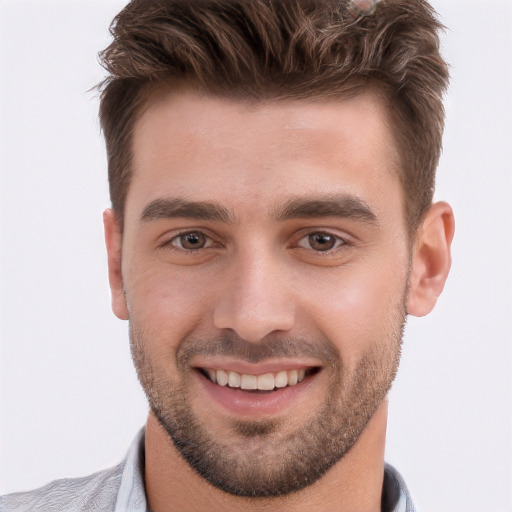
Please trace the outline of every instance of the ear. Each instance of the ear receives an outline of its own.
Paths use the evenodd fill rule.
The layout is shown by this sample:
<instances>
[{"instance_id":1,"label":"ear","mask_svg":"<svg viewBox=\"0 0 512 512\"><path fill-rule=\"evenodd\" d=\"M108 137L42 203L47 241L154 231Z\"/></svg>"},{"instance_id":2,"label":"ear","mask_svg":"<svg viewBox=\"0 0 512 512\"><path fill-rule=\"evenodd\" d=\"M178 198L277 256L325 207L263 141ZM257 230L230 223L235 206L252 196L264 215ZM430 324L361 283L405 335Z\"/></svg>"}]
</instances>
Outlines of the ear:
<instances>
[{"instance_id":1,"label":"ear","mask_svg":"<svg viewBox=\"0 0 512 512\"><path fill-rule=\"evenodd\" d=\"M451 206L444 202L439 202L432 205L426 214L418 232L412 256L411 271L407 304L407 313L416 316L423 316L431 312L435 305L437 300L443 289L451 266L451 244L454 232L454 218Z\"/></svg>"},{"instance_id":2,"label":"ear","mask_svg":"<svg viewBox=\"0 0 512 512\"><path fill-rule=\"evenodd\" d=\"M105 240L108 258L108 274L111 293L112 309L115 315L122 320L129 320L129 314L123 288L122 269L122 236L121 229L116 214L110 209L106 209L103 214Z\"/></svg>"}]
</instances>

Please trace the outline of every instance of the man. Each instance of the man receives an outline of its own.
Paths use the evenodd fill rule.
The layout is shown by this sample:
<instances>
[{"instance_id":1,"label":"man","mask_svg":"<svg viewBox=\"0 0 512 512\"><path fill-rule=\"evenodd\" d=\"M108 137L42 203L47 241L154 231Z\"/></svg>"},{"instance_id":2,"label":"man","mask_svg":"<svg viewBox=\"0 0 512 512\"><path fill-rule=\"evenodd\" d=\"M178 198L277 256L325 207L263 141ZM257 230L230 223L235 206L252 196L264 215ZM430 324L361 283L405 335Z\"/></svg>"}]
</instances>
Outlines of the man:
<instances>
[{"instance_id":1,"label":"man","mask_svg":"<svg viewBox=\"0 0 512 512\"><path fill-rule=\"evenodd\" d=\"M261 510L414 511L404 480L384 460L387 396L397 370L406 315L425 315L432 310L448 275L454 216L446 203L432 204L434 177L440 150L443 119L442 96L447 84L446 65L438 54L438 23L427 2L398 0L376 2L235 0L202 1L134 0L113 20L113 42L102 55L109 75L103 86L100 115L107 146L112 207L104 215L113 309L117 317L129 320L132 356L151 409L145 430L137 437L125 461L117 467L82 479L57 481L39 490L4 497L5 510Z\"/></svg>"}]
</instances>

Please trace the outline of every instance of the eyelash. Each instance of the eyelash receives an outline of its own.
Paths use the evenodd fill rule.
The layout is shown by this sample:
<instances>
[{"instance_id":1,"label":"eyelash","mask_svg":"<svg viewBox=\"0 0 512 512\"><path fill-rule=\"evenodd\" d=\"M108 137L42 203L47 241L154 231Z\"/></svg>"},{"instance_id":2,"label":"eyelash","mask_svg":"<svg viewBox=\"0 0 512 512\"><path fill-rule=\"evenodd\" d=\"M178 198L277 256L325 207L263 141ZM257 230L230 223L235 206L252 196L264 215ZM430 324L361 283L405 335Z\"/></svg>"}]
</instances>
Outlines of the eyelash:
<instances>
[{"instance_id":1,"label":"eyelash","mask_svg":"<svg viewBox=\"0 0 512 512\"><path fill-rule=\"evenodd\" d=\"M213 241L211 237L199 230L187 230L189 231L184 231L177 234L170 239L163 242L157 247L162 248L170 248L171 250L175 250L180 252L191 253L195 253L200 251L200 250L209 248L211 247L201 247L197 249L187 249L178 247L173 244L173 241L179 240L182 237L189 235L201 235L205 237L207 241Z\"/></svg>"},{"instance_id":2,"label":"eyelash","mask_svg":"<svg viewBox=\"0 0 512 512\"><path fill-rule=\"evenodd\" d=\"M323 231L319 230L307 233L300 238L297 244L298 247L303 248L307 250L313 250L316 254L321 255L331 255L350 246L351 244L347 239L340 236L334 234L328 231ZM330 237L334 238L335 244L332 248L325 250L316 250L312 247L304 247L300 245L300 242L309 238L316 235ZM310 239L309 244L312 243Z\"/></svg>"},{"instance_id":3,"label":"eyelash","mask_svg":"<svg viewBox=\"0 0 512 512\"><path fill-rule=\"evenodd\" d=\"M315 251L314 252L319 255L331 255L339 251L352 246L352 243L346 238L334 234L328 231L318 230L313 230L302 235L294 246L298 248ZM209 241L215 243L211 237L199 230L189 230L178 233L170 239L165 241L158 246L160 248L168 248L183 253L198 253L202 250L211 248L211 246L202 247L195 249L188 249L174 245L173 242L187 235L193 235L195 234L205 236L207 245ZM335 238L335 246L324 251L315 249L311 247L305 247L299 244L300 242L314 235L321 235Z\"/></svg>"}]
</instances>

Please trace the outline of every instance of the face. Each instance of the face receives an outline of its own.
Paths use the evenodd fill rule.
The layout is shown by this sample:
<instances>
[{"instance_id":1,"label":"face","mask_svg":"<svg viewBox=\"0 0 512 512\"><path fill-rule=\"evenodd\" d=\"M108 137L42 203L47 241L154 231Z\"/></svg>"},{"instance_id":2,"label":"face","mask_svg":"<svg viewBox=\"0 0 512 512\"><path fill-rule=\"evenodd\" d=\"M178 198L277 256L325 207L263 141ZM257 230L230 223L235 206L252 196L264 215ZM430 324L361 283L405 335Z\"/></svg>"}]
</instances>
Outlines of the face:
<instances>
[{"instance_id":1,"label":"face","mask_svg":"<svg viewBox=\"0 0 512 512\"><path fill-rule=\"evenodd\" d=\"M404 217L403 197L398 175L398 159L381 97L368 93L349 100L323 101L283 100L254 105L182 91L171 96L155 97L136 125L133 143L133 176L127 198L122 246L122 291L113 302L119 317L129 318L133 359L153 412L182 455L208 482L230 493L245 496L275 496L303 488L318 479L352 447L390 388L398 365L405 314L409 260L409 243Z\"/></svg>"}]
</instances>

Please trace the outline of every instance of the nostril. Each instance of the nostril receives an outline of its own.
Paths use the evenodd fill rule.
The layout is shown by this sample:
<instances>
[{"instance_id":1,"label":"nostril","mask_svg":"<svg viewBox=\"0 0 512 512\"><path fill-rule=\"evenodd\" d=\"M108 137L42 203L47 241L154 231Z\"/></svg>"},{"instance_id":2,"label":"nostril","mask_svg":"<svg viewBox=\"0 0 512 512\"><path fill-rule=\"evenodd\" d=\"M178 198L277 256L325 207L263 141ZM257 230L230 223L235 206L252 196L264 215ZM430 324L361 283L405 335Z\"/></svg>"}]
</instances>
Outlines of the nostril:
<instances>
[{"instance_id":1,"label":"nostril","mask_svg":"<svg viewBox=\"0 0 512 512\"><path fill-rule=\"evenodd\" d=\"M272 333L285 333L289 331L293 328L295 321L295 316L293 310L287 305L282 307L278 306L265 305L265 308L261 307L256 311L247 311L247 308L243 306L236 306L228 307L225 305L219 307L214 313L213 324L218 329L231 331L244 341L251 343L259 343Z\"/></svg>"}]
</instances>

